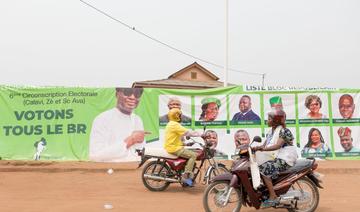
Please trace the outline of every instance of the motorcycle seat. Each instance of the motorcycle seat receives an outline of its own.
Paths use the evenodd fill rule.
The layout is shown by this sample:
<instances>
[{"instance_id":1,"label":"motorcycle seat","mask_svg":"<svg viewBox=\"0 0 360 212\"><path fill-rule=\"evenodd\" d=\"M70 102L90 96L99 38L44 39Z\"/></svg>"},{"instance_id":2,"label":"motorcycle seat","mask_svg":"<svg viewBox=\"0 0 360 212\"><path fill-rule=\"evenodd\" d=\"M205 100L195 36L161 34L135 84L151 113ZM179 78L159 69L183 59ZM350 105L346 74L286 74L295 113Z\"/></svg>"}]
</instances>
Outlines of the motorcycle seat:
<instances>
[{"instance_id":1,"label":"motorcycle seat","mask_svg":"<svg viewBox=\"0 0 360 212\"><path fill-rule=\"evenodd\" d=\"M283 175L292 173L300 171L307 168L311 167L311 166L313 162L312 160L306 159L298 159L295 164L295 165L284 171L279 173L279 175Z\"/></svg>"},{"instance_id":2,"label":"motorcycle seat","mask_svg":"<svg viewBox=\"0 0 360 212\"><path fill-rule=\"evenodd\" d=\"M178 156L168 153L165 149L161 148L146 148L145 151L145 155L148 156L162 158L177 159L178 157Z\"/></svg>"}]
</instances>

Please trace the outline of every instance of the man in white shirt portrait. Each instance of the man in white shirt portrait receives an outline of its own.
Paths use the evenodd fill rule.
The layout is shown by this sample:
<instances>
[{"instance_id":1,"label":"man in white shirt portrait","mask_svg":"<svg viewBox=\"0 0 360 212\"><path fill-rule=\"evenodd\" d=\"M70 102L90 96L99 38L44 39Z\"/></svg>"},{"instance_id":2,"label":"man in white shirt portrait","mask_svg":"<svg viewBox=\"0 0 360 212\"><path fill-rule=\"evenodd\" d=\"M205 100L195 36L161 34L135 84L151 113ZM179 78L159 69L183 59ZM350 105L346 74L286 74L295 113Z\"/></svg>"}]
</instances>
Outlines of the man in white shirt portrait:
<instances>
[{"instance_id":1,"label":"man in white shirt portrait","mask_svg":"<svg viewBox=\"0 0 360 212\"><path fill-rule=\"evenodd\" d=\"M135 161L139 159L134 149L141 149L144 145L144 139L145 135L150 133L144 131L143 124L140 117L133 113L133 110L138 106L143 90L142 88L116 88L116 96L117 102L115 107L100 114L94 119L90 135L89 150L89 160L99 162L112 162Z\"/></svg>"}]
</instances>

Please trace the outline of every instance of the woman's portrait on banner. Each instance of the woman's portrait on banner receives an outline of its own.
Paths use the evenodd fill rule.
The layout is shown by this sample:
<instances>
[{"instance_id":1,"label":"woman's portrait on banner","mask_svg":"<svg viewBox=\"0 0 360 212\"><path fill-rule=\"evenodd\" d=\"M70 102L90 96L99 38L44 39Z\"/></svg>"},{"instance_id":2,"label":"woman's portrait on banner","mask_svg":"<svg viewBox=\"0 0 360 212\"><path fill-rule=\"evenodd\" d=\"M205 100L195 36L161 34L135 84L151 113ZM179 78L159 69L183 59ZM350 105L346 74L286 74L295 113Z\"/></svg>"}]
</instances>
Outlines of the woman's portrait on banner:
<instances>
[{"instance_id":1,"label":"woman's portrait on banner","mask_svg":"<svg viewBox=\"0 0 360 212\"><path fill-rule=\"evenodd\" d=\"M328 99L327 94L328 93L318 93L314 94L298 94L298 105L299 117L300 121L299 122L300 124L305 123L329 123Z\"/></svg>"},{"instance_id":2,"label":"woman's portrait on banner","mask_svg":"<svg viewBox=\"0 0 360 212\"><path fill-rule=\"evenodd\" d=\"M322 101L319 96L315 95L310 95L306 97L305 102L305 106L309 111L307 114L307 118L312 119L323 119L328 117L324 114L320 112L320 110L322 106Z\"/></svg>"},{"instance_id":3,"label":"woman's portrait on banner","mask_svg":"<svg viewBox=\"0 0 360 212\"><path fill-rule=\"evenodd\" d=\"M206 123L206 125L226 125L227 116L226 103L226 97L227 96L224 95L220 96L199 96L195 97L195 116L197 120L196 125L202 125Z\"/></svg>"},{"instance_id":4,"label":"woman's portrait on banner","mask_svg":"<svg viewBox=\"0 0 360 212\"><path fill-rule=\"evenodd\" d=\"M314 157L327 157L331 156L331 150L329 147L330 143L329 134L329 130L325 127L317 127L319 128L313 127L307 127L301 129L301 136L302 139L301 144L302 150L301 152L303 157L313 156Z\"/></svg>"}]
</instances>

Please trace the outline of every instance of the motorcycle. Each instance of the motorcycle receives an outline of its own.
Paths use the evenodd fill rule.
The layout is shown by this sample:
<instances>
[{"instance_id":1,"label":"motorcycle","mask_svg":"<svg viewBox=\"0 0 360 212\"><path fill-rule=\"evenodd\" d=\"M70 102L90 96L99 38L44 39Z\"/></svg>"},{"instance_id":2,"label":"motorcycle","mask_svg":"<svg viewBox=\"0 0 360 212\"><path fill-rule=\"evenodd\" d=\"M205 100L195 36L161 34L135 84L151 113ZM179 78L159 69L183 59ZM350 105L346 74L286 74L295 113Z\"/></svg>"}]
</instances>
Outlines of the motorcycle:
<instances>
[{"instance_id":1,"label":"motorcycle","mask_svg":"<svg viewBox=\"0 0 360 212\"><path fill-rule=\"evenodd\" d=\"M254 163L253 152L250 147L251 144L241 146L238 155L238 159L234 161L230 172L215 177L210 184L205 190L203 198L203 204L205 211L240 211L242 205L252 207L259 209L264 201L269 197L268 188L264 185L260 184L260 174L258 168L254 168ZM316 172L318 165L314 158L309 158L305 159L298 159L295 165L288 169L278 174L278 178L273 180L273 185L279 201L273 208L285 208L289 211L294 212L311 212L315 211L319 203L319 193L318 188L322 188L320 179L322 175ZM256 135L253 142L261 142L261 138ZM259 174L259 179L256 178Z\"/></svg>"},{"instance_id":2,"label":"motorcycle","mask_svg":"<svg viewBox=\"0 0 360 212\"><path fill-rule=\"evenodd\" d=\"M188 186L183 183L181 179L187 160L168 153L162 148L144 148L141 150L136 150L139 156L141 156L141 161L138 168L142 166L146 161L150 159L155 159L145 165L142 172L142 180L145 187L151 191L162 191L166 189L171 183L180 183L184 187ZM194 149L197 155L196 161L201 161L199 166L195 163L193 171L194 175L192 179L194 183L200 174L201 170L207 160L209 165L202 180L203 184L208 184L212 178L218 175L228 172L228 170L225 165L216 161L214 157L216 150L212 149L207 143L203 144L194 140L189 144L198 144L201 148Z\"/></svg>"}]
</instances>

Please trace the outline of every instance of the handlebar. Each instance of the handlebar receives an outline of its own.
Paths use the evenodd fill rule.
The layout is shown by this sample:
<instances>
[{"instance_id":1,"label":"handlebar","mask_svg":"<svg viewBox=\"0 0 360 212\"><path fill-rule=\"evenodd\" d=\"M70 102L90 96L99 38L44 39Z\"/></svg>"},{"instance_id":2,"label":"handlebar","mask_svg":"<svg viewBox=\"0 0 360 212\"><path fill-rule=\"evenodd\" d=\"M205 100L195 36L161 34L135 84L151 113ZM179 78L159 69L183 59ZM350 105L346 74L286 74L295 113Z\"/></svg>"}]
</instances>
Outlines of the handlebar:
<instances>
[{"instance_id":1,"label":"handlebar","mask_svg":"<svg viewBox=\"0 0 360 212\"><path fill-rule=\"evenodd\" d=\"M246 150L251 146L248 144L242 144L244 145L240 145L237 149L242 150Z\"/></svg>"},{"instance_id":2,"label":"handlebar","mask_svg":"<svg viewBox=\"0 0 360 212\"><path fill-rule=\"evenodd\" d=\"M198 144L202 147L205 147L205 145L197 141L190 137L187 138L190 138L186 140L193 140L185 145L188 146L193 146L194 144Z\"/></svg>"},{"instance_id":3,"label":"handlebar","mask_svg":"<svg viewBox=\"0 0 360 212\"><path fill-rule=\"evenodd\" d=\"M246 152L250 149L252 152L253 153L254 153L259 150L254 150L251 146L254 142L259 143L261 143L261 137L257 136L256 135L253 139L253 141L249 144L245 144L241 145L238 147L237 148L239 151L239 155L241 151Z\"/></svg>"},{"instance_id":4,"label":"handlebar","mask_svg":"<svg viewBox=\"0 0 360 212\"><path fill-rule=\"evenodd\" d=\"M251 148L251 144L242 144L244 145L239 145L241 146L237 147L236 151L238 152L237 154L241 155L246 153L250 151L251 151L252 155L253 154L258 151L260 150L257 150L252 147Z\"/></svg>"}]
</instances>

